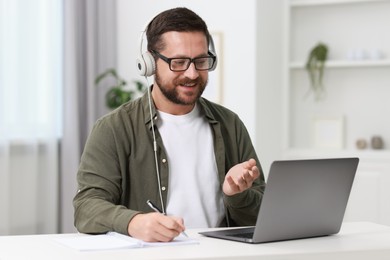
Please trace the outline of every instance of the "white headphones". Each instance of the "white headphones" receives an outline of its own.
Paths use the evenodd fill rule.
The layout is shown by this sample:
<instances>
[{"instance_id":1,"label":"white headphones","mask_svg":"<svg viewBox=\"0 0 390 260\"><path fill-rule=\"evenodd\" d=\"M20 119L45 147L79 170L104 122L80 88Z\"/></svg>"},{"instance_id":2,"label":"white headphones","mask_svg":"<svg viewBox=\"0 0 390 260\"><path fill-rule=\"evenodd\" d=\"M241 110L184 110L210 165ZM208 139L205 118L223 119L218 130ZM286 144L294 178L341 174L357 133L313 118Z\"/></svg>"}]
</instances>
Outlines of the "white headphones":
<instances>
[{"instance_id":1,"label":"white headphones","mask_svg":"<svg viewBox=\"0 0 390 260\"><path fill-rule=\"evenodd\" d=\"M142 50L144 38L145 38L146 31L147 30L143 31L141 35L139 47L140 49L140 53L139 57L137 57L136 61L136 65L140 75L143 76L148 77L154 75L156 67L155 60L153 56L149 51L143 52ZM209 52L216 57L215 61L212 68L208 71L212 71L216 69L218 59L216 54L214 42L212 37L210 34L209 41Z\"/></svg>"}]
</instances>

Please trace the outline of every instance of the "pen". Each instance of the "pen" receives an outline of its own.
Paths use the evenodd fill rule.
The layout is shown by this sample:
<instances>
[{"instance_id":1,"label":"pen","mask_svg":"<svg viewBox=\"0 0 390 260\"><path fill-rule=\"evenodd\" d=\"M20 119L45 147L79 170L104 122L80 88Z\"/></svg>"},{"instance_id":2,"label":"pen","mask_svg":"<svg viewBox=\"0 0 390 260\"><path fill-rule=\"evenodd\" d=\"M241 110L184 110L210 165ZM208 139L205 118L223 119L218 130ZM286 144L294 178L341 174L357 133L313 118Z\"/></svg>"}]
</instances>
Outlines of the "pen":
<instances>
[{"instance_id":1,"label":"pen","mask_svg":"<svg viewBox=\"0 0 390 260\"><path fill-rule=\"evenodd\" d=\"M150 208L154 210L156 212L166 215L166 214L161 211L152 201L148 200L146 202ZM183 231L182 234L187 237L189 236Z\"/></svg>"}]
</instances>

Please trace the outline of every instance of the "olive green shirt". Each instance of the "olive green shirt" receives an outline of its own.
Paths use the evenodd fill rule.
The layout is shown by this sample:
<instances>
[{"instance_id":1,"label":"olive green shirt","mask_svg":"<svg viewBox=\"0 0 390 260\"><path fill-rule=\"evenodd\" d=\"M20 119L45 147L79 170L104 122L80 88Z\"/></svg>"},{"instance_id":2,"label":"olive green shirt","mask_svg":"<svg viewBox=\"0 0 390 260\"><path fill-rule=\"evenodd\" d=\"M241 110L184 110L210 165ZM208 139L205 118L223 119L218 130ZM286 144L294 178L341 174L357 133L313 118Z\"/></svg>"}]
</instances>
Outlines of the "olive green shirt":
<instances>
[{"instance_id":1,"label":"olive green shirt","mask_svg":"<svg viewBox=\"0 0 390 260\"><path fill-rule=\"evenodd\" d=\"M161 179L161 187L158 187L154 154L151 120L147 94L140 98L127 103L98 120L95 124L87 140L82 156L77 176L78 190L73 202L75 210L74 217L75 225L79 232L88 233L103 233L111 231L127 234L128 223L136 214L151 211L146 202L149 198L160 207L159 190L161 188L164 204L166 205L168 189L169 164L162 140L157 128L155 127L158 163ZM221 193L225 175L229 169L235 165L251 158L255 159L260 170L260 164L248 133L242 122L236 114L221 106L200 97L199 104L212 129L214 141L214 149L219 178L221 185ZM256 179L251 188L239 194L232 196L223 195L223 199L226 210L225 219L219 226L243 226L255 224L265 186L263 173L260 178ZM152 103L153 120L157 119L156 109Z\"/></svg>"}]
</instances>

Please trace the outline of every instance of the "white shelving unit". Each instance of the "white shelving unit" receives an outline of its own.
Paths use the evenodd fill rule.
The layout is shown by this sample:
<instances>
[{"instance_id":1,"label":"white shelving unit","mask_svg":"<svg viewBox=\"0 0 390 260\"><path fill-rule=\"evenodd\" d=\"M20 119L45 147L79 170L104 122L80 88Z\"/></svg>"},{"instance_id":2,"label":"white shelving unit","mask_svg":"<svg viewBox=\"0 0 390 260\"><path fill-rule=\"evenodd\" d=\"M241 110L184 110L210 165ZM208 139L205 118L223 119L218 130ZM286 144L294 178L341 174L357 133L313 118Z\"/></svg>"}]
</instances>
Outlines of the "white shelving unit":
<instances>
[{"instance_id":1,"label":"white shelving unit","mask_svg":"<svg viewBox=\"0 0 390 260\"><path fill-rule=\"evenodd\" d=\"M336 60L327 61L324 66L329 69L330 68L354 68L365 67L369 68L380 67L390 67L390 59L385 59L381 60L362 60L358 61ZM290 69L304 69L305 67L305 63L301 62L291 62L290 65Z\"/></svg>"},{"instance_id":2,"label":"white shelving unit","mask_svg":"<svg viewBox=\"0 0 390 260\"><path fill-rule=\"evenodd\" d=\"M285 0L285 67L283 95L284 106L283 127L284 132L283 141L284 159L307 158L342 157L356 156L361 159L359 168L356 189L362 189L352 193L352 208L347 215L352 220L369 220L390 225L390 206L383 200L390 197L390 193L383 185L390 185L390 33L390 0ZM325 43L328 47L328 59L325 64L325 72L323 80L325 91L325 97L317 102L310 90L309 77L305 67L307 57L311 49L320 42ZM334 147L321 147L314 140L320 130L313 125L320 119L329 121L328 129L320 129L322 135L337 143ZM384 149L374 150L370 145L370 139L377 134L384 140ZM365 139L369 145L365 150L356 149L357 139ZM358 207L365 203L371 204L371 208ZM357 53L357 57L351 58L352 52ZM328 140L321 143L327 146Z\"/></svg>"},{"instance_id":3,"label":"white shelving unit","mask_svg":"<svg viewBox=\"0 0 390 260\"><path fill-rule=\"evenodd\" d=\"M388 0L290 0L290 6L295 7L311 6L316 5L331 5L346 4L365 3L370 2L368 3L377 2L384 2Z\"/></svg>"},{"instance_id":4,"label":"white shelving unit","mask_svg":"<svg viewBox=\"0 0 390 260\"><path fill-rule=\"evenodd\" d=\"M357 150L355 144L358 139L364 138L369 144L372 136L379 135L383 138L386 149L390 144L390 120L386 118L386 113L390 113L390 103L387 99L390 95L390 36L387 32L390 25L390 0L286 0L286 9L286 72L284 92L285 115L283 120L285 124L284 142L284 149L287 153L293 150L319 149L313 143L313 120L318 117L333 118L344 118L342 127L343 135L341 147L343 151L362 152ZM325 65L324 83L325 87L325 99L316 102L310 92L309 78L305 66L308 53L319 42L325 43L329 47L328 59ZM354 61L348 56L354 50L364 56L360 59ZM370 52L379 52L381 57L371 57Z\"/></svg>"}]
</instances>

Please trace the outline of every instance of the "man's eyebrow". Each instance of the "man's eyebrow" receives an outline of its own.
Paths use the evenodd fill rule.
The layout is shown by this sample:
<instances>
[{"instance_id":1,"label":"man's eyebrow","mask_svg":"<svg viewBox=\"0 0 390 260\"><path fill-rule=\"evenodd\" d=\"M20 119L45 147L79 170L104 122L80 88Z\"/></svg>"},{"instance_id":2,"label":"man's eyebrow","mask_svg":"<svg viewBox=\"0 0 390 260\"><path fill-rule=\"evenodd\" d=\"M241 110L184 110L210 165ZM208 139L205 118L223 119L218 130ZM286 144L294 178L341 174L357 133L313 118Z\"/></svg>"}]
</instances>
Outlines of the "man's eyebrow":
<instances>
[{"instance_id":1,"label":"man's eyebrow","mask_svg":"<svg viewBox=\"0 0 390 260\"><path fill-rule=\"evenodd\" d=\"M184 55L179 54L168 58L194 58L207 57L209 56L209 52L206 53L200 54L194 57L191 57Z\"/></svg>"}]
</instances>

